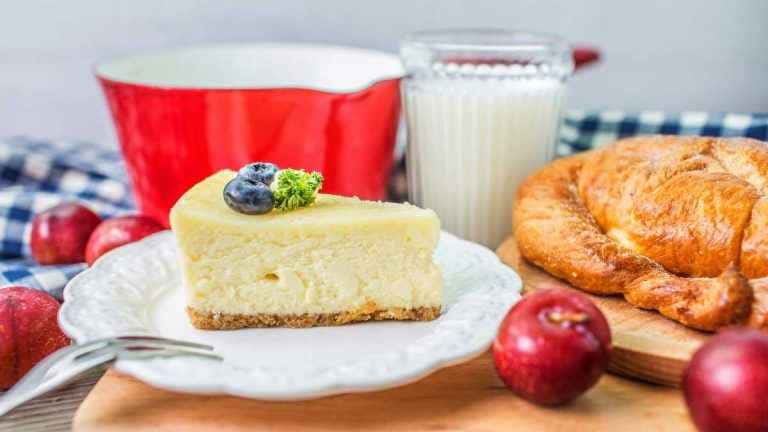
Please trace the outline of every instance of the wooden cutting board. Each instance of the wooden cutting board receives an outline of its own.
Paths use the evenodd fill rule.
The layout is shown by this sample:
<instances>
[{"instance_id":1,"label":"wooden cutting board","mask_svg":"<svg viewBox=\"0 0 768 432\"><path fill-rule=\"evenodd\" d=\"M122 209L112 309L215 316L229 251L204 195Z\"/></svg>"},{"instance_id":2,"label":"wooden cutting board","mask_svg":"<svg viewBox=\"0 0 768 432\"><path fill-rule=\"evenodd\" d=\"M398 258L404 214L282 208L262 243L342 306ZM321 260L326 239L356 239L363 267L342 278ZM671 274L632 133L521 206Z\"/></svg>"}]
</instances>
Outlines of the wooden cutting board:
<instances>
[{"instance_id":1,"label":"wooden cutting board","mask_svg":"<svg viewBox=\"0 0 768 432\"><path fill-rule=\"evenodd\" d=\"M620 297L612 297L596 296L587 294L605 315L611 327L613 342L613 350L610 368L615 373L669 386L677 386L681 381L684 368L691 356L702 343L708 339L709 335L686 327L667 319L655 312L642 310L630 305ZM570 289L575 289L566 282L556 278L522 258L514 239L510 237L497 249L497 253L502 261L516 269L523 281L525 292L555 286Z\"/></svg>"},{"instance_id":2,"label":"wooden cutting board","mask_svg":"<svg viewBox=\"0 0 768 432\"><path fill-rule=\"evenodd\" d=\"M559 432L573 430L639 432L649 431L693 431L680 390L606 374L594 388L572 403L556 409L539 407L525 402L506 389L496 375L491 355L487 353L477 359L439 371L413 384L385 391L343 395L302 402L265 402L225 396L211 396L174 393L154 388L130 377L109 371L99 382L81 405L74 418L73 429L78 432L208 431L331 430L376 432L393 430L426 431L446 430L457 431L527 430ZM705 336L683 329L652 314L631 308L618 299L595 298L595 302L605 311L614 329L617 350L613 367L618 371L662 382L672 382L688 355ZM528 289L563 283L520 260L513 243L507 243L498 250L501 257L519 271ZM666 331L676 335L670 339L660 337ZM660 358L662 363L649 367Z\"/></svg>"},{"instance_id":3,"label":"wooden cutting board","mask_svg":"<svg viewBox=\"0 0 768 432\"><path fill-rule=\"evenodd\" d=\"M617 431L627 432L664 431L694 431L679 390L630 380L606 374L595 387L571 404L556 409L539 407L523 401L507 390L496 376L491 356L486 354L470 362L441 370L418 382L399 388L385 391L344 395L303 402L264 402L231 397L178 394L153 388L134 379L111 371L104 376L82 404L75 417L73 427L76 432L215 431L219 432L288 430L293 431L450 431Z\"/></svg>"}]
</instances>

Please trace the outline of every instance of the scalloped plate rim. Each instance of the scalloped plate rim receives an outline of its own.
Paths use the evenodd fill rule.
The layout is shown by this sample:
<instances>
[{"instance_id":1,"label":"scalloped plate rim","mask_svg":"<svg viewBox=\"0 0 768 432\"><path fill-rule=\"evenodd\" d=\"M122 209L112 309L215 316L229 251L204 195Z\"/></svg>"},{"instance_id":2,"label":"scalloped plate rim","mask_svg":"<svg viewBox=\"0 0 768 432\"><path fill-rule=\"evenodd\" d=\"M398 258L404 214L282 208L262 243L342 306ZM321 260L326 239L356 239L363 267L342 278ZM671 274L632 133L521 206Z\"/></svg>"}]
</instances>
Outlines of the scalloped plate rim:
<instances>
[{"instance_id":1,"label":"scalloped plate rim","mask_svg":"<svg viewBox=\"0 0 768 432\"><path fill-rule=\"evenodd\" d=\"M378 391L413 383L441 369L465 362L482 355L491 345L495 331L506 312L520 297L522 282L518 274L511 268L502 263L490 249L457 237L443 231L441 235L441 244L444 236L449 241L483 254L490 267L511 280L511 286L504 286L510 290L505 310L498 312L494 318L496 322L489 336L463 349L439 355L417 363L412 361L400 370L383 377L374 377L370 379L338 378L329 382L318 382L298 388L273 387L269 388L244 388L231 385L228 380L222 379L213 384L191 380L181 381L170 375L163 375L151 362L181 361L178 357L171 359L128 360L120 359L113 365L114 369L156 387L171 391L197 394L228 395L255 399L281 401L304 400L339 394ZM59 323L63 331L79 344L91 340L85 332L85 323L72 321L69 313L83 295L78 289L82 281L95 277L112 261L136 252L151 253L147 246L155 242L171 241L173 234L166 230L149 236L137 242L113 250L101 257L90 267L73 278L66 286L64 292L64 301L59 312ZM156 295L146 301L145 312L160 295ZM212 367L233 367L224 362L211 362ZM400 349L401 353L421 342L423 338ZM343 361L327 369L337 368L348 363ZM488 324L480 330L490 331L492 327ZM187 363L205 360L193 359L184 359ZM160 289L156 294L162 294L165 289ZM144 334L153 334L150 328Z\"/></svg>"}]
</instances>

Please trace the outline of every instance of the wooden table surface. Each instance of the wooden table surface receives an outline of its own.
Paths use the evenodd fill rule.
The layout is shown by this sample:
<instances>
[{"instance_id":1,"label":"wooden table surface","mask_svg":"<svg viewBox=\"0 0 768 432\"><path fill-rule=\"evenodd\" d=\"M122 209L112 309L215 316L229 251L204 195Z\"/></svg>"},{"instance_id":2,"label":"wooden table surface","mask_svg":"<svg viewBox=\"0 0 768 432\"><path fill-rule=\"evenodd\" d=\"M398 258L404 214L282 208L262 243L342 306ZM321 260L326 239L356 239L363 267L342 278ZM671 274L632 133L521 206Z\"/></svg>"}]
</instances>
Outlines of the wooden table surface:
<instances>
[{"instance_id":1,"label":"wooden table surface","mask_svg":"<svg viewBox=\"0 0 768 432\"><path fill-rule=\"evenodd\" d=\"M89 372L67 386L61 389L40 397L16 409L0 418L0 432L63 432L72 430L72 419L76 411L84 399L104 373L105 369L98 369Z\"/></svg>"},{"instance_id":2,"label":"wooden table surface","mask_svg":"<svg viewBox=\"0 0 768 432\"><path fill-rule=\"evenodd\" d=\"M236 431L299 430L383 431L396 430L419 431L556 431L693 431L679 390L634 381L606 374L598 385L572 404L558 408L542 408L521 400L506 389L496 375L489 353L467 363L444 369L416 383L386 391L343 395L302 402L265 402L232 397L177 394L150 387L132 378L109 371L88 396L75 416L74 429L79 432L104 431L110 432L177 431Z\"/></svg>"}]
</instances>

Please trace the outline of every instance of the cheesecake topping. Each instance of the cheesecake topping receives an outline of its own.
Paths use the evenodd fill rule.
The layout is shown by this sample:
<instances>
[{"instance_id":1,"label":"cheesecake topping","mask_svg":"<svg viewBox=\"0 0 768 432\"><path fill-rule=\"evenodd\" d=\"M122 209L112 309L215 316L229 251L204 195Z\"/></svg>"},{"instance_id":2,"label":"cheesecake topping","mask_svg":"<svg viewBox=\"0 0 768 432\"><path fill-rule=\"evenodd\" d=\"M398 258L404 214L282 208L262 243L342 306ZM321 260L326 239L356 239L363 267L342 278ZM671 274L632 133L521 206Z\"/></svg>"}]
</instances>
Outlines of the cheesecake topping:
<instances>
[{"instance_id":1,"label":"cheesecake topping","mask_svg":"<svg viewBox=\"0 0 768 432\"><path fill-rule=\"evenodd\" d=\"M283 211L289 211L308 206L314 203L318 192L322 185L324 179L320 173L316 172L308 173L302 170L285 169L278 172L271 186L273 193L276 208Z\"/></svg>"},{"instance_id":2,"label":"cheesecake topping","mask_svg":"<svg viewBox=\"0 0 768 432\"><path fill-rule=\"evenodd\" d=\"M277 165L266 162L257 162L246 165L239 170L237 176L254 183L262 183L268 186L271 185L279 169Z\"/></svg>"},{"instance_id":3,"label":"cheesecake topping","mask_svg":"<svg viewBox=\"0 0 768 432\"><path fill-rule=\"evenodd\" d=\"M289 211L308 206L314 202L323 182L323 176L317 172L308 173L303 170L286 169L281 171L275 164L263 162L257 162L245 166L239 170L237 175L225 185L223 196L226 203L230 208L237 212L250 215L259 214L266 214L275 208L282 211Z\"/></svg>"}]
</instances>

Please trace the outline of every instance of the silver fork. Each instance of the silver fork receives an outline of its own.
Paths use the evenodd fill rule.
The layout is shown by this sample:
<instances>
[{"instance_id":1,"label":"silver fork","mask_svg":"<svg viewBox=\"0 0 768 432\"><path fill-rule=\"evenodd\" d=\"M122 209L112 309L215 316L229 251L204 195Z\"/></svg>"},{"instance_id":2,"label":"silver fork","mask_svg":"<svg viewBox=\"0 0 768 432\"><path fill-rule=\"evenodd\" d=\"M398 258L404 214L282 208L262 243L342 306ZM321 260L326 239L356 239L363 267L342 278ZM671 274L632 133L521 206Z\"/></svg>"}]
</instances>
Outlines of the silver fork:
<instances>
[{"instance_id":1,"label":"silver fork","mask_svg":"<svg viewBox=\"0 0 768 432\"><path fill-rule=\"evenodd\" d=\"M101 365L113 362L118 359L130 359L187 355L207 358L219 361L223 358L212 352L213 347L192 342L148 336L121 336L97 340L80 345L74 345L58 350L45 358L28 372L22 379L0 397L0 416L28 401L43 394L63 386L84 372Z\"/></svg>"}]
</instances>

